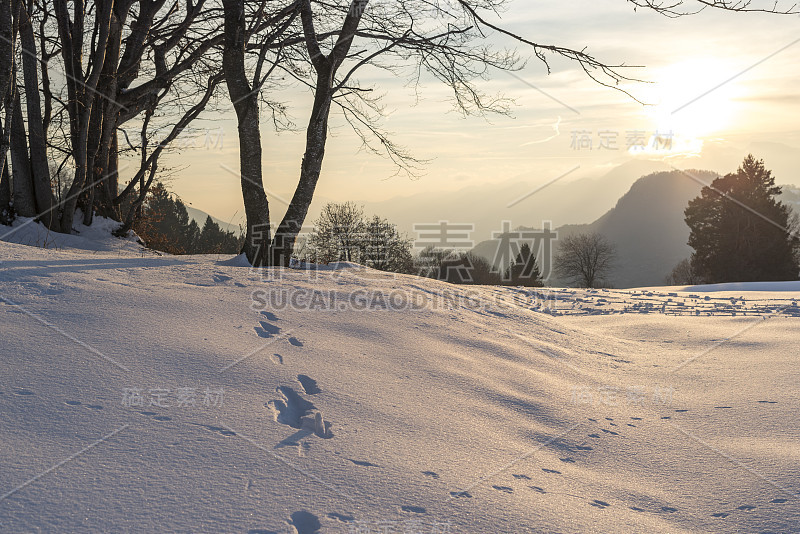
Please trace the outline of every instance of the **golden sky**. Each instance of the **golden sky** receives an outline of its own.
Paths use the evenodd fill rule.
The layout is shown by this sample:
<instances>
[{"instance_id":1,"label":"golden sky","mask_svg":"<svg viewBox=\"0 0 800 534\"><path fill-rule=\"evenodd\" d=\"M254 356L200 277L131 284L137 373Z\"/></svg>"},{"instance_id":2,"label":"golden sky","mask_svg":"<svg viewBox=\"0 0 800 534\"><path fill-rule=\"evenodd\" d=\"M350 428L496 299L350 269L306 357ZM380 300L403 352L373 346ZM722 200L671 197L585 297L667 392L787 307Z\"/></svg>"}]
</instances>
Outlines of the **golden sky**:
<instances>
[{"instance_id":1,"label":"golden sky","mask_svg":"<svg viewBox=\"0 0 800 534\"><path fill-rule=\"evenodd\" d=\"M796 96L800 81L800 17L711 11L674 20L632 8L625 0L552 2L517 0L502 17L504 25L540 43L582 48L606 62L645 66L626 70L630 75L651 82L627 84L624 88L648 106L643 106L621 92L595 85L572 63L554 60L550 76L535 57L517 73L496 72L482 87L487 93L501 93L516 100L512 117L498 116L464 118L453 112L446 89L434 81L425 81L417 103L414 91L397 78L365 71L360 80L383 95L388 114L380 125L393 133L393 139L419 158L431 160L420 177L392 176L395 170L387 161L359 150L360 142L339 115L332 116L330 137L315 205L331 200L379 201L426 191L445 192L472 186L523 180L535 187L574 169L566 179L597 175L632 158L666 159L678 168L703 168L728 173L755 143L771 143L791 161L800 162L800 99ZM241 217L236 129L232 111L197 122L194 137L183 141L186 148L166 161L180 167L170 187L188 203L226 221ZM263 114L264 179L275 220L283 214L282 200L290 198L299 173L310 94L297 85L270 96L287 103L298 131L277 133ZM713 158L710 147L726 148L729 159ZM800 177L778 175L778 183L800 183ZM530 52L519 46L522 56Z\"/></svg>"}]
</instances>

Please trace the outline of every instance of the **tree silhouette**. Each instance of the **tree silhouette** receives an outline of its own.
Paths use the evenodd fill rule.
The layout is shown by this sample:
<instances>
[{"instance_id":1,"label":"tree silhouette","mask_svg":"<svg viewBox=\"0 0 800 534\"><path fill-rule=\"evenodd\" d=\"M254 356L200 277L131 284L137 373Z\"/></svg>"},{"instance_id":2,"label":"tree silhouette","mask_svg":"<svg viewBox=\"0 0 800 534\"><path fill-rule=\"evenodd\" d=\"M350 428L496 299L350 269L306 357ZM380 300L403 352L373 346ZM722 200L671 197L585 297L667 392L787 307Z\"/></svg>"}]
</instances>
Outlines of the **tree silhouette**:
<instances>
[{"instance_id":1,"label":"tree silhouette","mask_svg":"<svg viewBox=\"0 0 800 534\"><path fill-rule=\"evenodd\" d=\"M799 241L796 233L792 231L792 209L775 198L781 191L770 171L765 168L763 160L757 160L749 154L737 172L718 178L701 190L700 196L690 201L685 211L685 220L690 229L689 245L695 250L691 258L693 270L707 283L790 280L797 280L798 270L796 255Z\"/></svg>"}]
</instances>

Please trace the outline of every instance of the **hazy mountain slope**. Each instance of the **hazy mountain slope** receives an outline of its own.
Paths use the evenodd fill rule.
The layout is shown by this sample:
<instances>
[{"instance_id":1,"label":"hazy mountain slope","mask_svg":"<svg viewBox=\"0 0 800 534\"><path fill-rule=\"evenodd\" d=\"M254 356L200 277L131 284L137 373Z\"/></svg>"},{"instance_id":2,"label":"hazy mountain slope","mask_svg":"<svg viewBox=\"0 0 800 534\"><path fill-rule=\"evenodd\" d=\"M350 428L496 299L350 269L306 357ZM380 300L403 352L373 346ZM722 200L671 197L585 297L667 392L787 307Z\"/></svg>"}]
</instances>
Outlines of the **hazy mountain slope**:
<instances>
[{"instance_id":1,"label":"hazy mountain slope","mask_svg":"<svg viewBox=\"0 0 800 534\"><path fill-rule=\"evenodd\" d=\"M188 205L185 205L190 219L195 221L199 226L202 229L207 217L211 216L212 220L218 224L223 231L232 232L237 236L240 234L240 227L236 224L231 224L230 222L222 220L210 215L204 211Z\"/></svg>"},{"instance_id":2,"label":"hazy mountain slope","mask_svg":"<svg viewBox=\"0 0 800 534\"><path fill-rule=\"evenodd\" d=\"M591 224L581 225L567 225L557 228L560 236L586 232L597 232L604 235L617 246L618 257L616 267L610 280L615 287L636 287L663 284L665 277L678 261L690 255L691 250L686 244L689 234L688 228L685 224L683 212L689 200L697 196L703 185L679 171L652 173L637 180L613 208ZM495 258L498 245L497 241L485 241L475 247L474 252L484 257ZM709 184L716 175L706 171L690 171L692 175ZM549 283L557 285L564 282L555 277Z\"/></svg>"}]
</instances>

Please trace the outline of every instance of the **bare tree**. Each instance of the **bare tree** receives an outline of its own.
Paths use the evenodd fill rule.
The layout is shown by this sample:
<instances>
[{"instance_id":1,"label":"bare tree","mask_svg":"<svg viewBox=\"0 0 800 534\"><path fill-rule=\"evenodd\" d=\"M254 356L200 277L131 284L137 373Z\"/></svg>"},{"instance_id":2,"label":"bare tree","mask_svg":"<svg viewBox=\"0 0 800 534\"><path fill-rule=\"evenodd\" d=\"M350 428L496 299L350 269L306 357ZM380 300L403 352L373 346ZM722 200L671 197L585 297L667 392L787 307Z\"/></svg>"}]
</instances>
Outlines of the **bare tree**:
<instances>
[{"instance_id":1,"label":"bare tree","mask_svg":"<svg viewBox=\"0 0 800 534\"><path fill-rule=\"evenodd\" d=\"M333 261L359 261L359 255L362 245L365 228L364 214L362 208L352 202L338 203L329 203L324 206L320 216L314 223L314 230L308 239L308 244L315 261L326 263Z\"/></svg>"},{"instance_id":2,"label":"bare tree","mask_svg":"<svg viewBox=\"0 0 800 534\"><path fill-rule=\"evenodd\" d=\"M665 282L669 285L694 285L702 283L701 278L694 268L690 259L687 258L680 261L667 276Z\"/></svg>"},{"instance_id":3,"label":"bare tree","mask_svg":"<svg viewBox=\"0 0 800 534\"><path fill-rule=\"evenodd\" d=\"M615 246L599 233L587 233L568 236L560 240L557 253L554 262L556 272L562 277L568 279L582 287L593 288L598 286L611 271L616 255Z\"/></svg>"}]
</instances>

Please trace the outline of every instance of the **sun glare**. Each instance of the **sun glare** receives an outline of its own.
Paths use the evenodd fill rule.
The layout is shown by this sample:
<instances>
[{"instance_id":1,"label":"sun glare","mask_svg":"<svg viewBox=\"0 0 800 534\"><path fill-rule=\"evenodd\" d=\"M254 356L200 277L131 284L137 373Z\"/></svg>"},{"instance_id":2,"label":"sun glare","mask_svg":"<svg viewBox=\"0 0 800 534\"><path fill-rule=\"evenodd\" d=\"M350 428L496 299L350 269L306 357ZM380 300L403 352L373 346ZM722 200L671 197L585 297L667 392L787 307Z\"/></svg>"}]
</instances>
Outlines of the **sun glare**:
<instances>
[{"instance_id":1,"label":"sun glare","mask_svg":"<svg viewBox=\"0 0 800 534\"><path fill-rule=\"evenodd\" d=\"M718 136L735 123L737 108L736 99L741 91L735 80L727 82L737 71L735 67L715 58L695 58L674 63L658 71L654 83L650 86L645 102L652 105L645 108L645 113L655 129L662 135L671 133L675 138L687 141L694 139L698 140L712 135Z\"/></svg>"}]
</instances>

